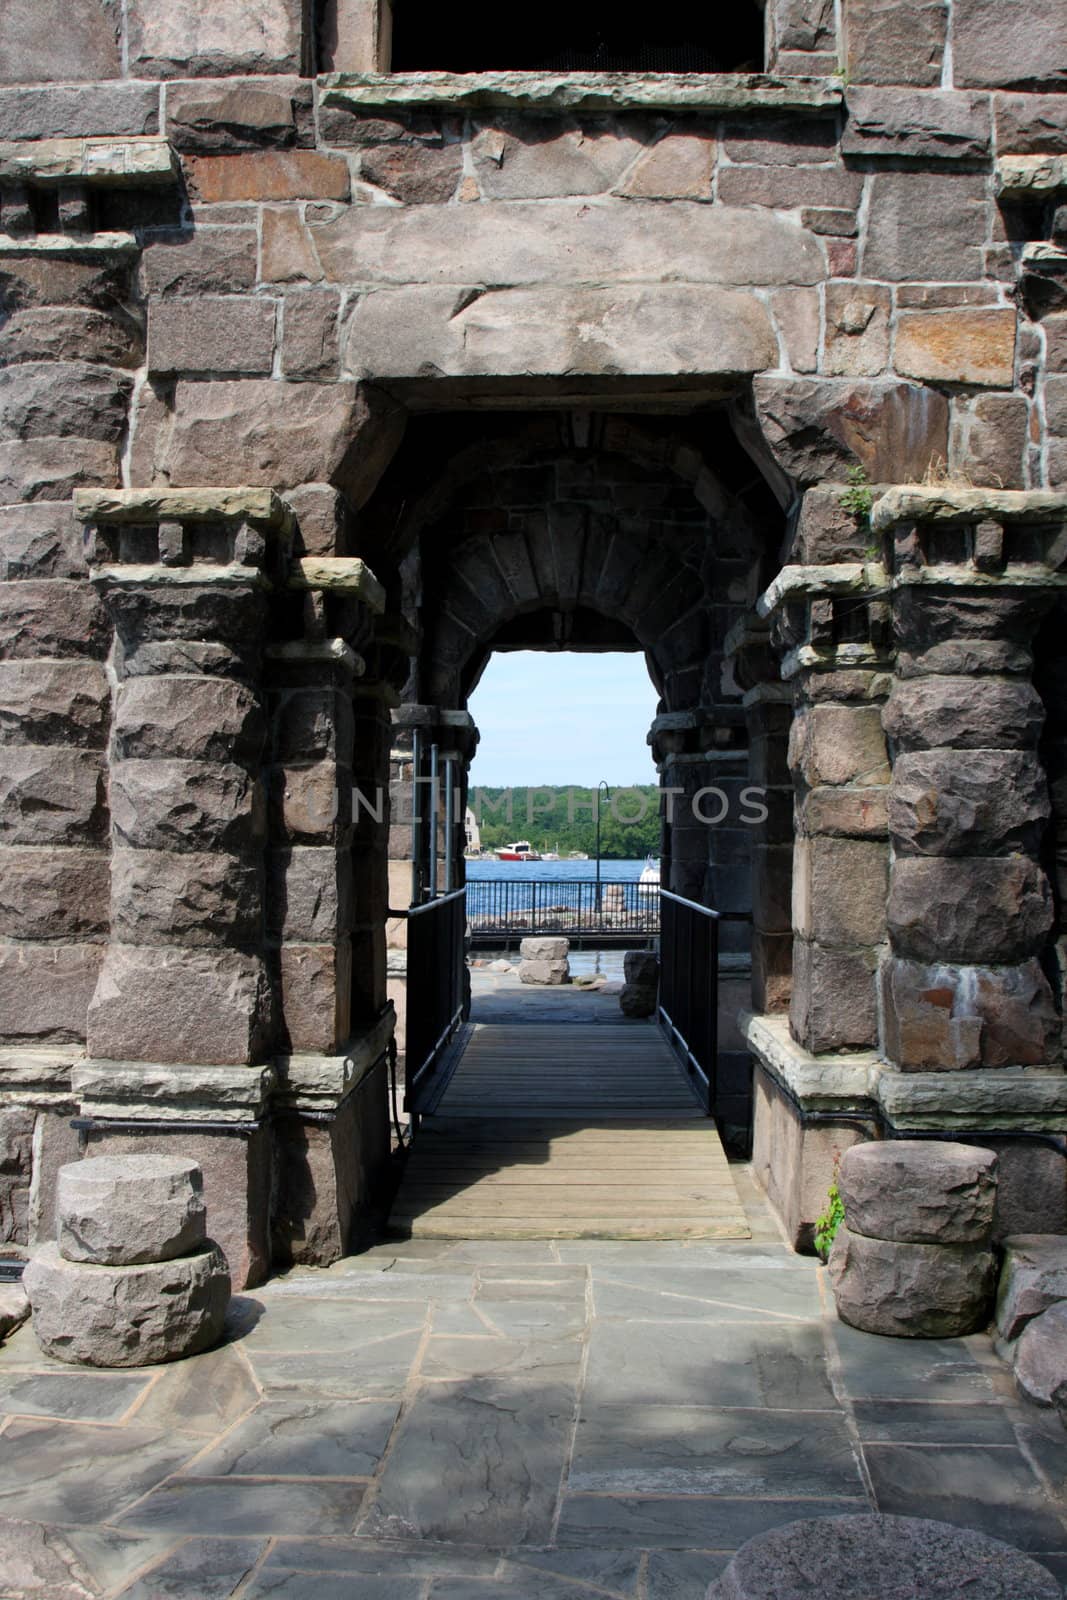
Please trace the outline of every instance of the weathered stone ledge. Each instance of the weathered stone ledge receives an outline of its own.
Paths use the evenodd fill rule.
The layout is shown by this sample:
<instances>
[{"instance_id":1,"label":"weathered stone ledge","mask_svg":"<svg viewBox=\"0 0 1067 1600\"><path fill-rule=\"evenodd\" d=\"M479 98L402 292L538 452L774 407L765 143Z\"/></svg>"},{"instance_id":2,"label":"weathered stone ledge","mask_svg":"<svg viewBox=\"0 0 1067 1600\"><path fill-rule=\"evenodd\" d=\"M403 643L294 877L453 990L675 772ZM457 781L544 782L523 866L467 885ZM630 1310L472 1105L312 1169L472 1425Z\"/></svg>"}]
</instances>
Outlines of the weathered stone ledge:
<instances>
[{"instance_id":1,"label":"weathered stone ledge","mask_svg":"<svg viewBox=\"0 0 1067 1600\"><path fill-rule=\"evenodd\" d=\"M263 649L266 660L305 663L319 663L339 667L350 672L357 677L362 676L366 669L366 662L341 637L319 640L295 640L269 644Z\"/></svg>"},{"instance_id":2,"label":"weathered stone ledge","mask_svg":"<svg viewBox=\"0 0 1067 1600\"><path fill-rule=\"evenodd\" d=\"M804 1110L870 1111L881 1060L874 1051L866 1051L819 1058L792 1039L785 1015L760 1015L742 1012L738 1020L739 1030L759 1062Z\"/></svg>"},{"instance_id":3,"label":"weathered stone ledge","mask_svg":"<svg viewBox=\"0 0 1067 1600\"><path fill-rule=\"evenodd\" d=\"M84 522L145 524L157 521L189 521L246 520L259 526L290 530L295 520L290 506L270 488L242 487L227 488L155 488L128 490L90 489L76 490L73 497L76 515Z\"/></svg>"},{"instance_id":4,"label":"weathered stone ledge","mask_svg":"<svg viewBox=\"0 0 1067 1600\"><path fill-rule=\"evenodd\" d=\"M890 578L880 562L861 563L854 562L823 565L786 565L757 601L756 608L760 616L767 617L781 605L813 595L845 595L886 589Z\"/></svg>"},{"instance_id":5,"label":"weathered stone ledge","mask_svg":"<svg viewBox=\"0 0 1067 1600\"><path fill-rule=\"evenodd\" d=\"M1067 155L1007 155L996 161L996 191L999 198L1029 199L1041 199L1067 187Z\"/></svg>"},{"instance_id":6,"label":"weathered stone ledge","mask_svg":"<svg viewBox=\"0 0 1067 1600\"><path fill-rule=\"evenodd\" d=\"M303 590L332 592L354 596L376 614L384 613L386 600L385 589L368 566L360 558L315 556L294 559L289 572L288 581L289 587Z\"/></svg>"},{"instance_id":7,"label":"weathered stone ledge","mask_svg":"<svg viewBox=\"0 0 1067 1600\"><path fill-rule=\"evenodd\" d=\"M857 643L848 643L836 646L802 645L785 654L780 669L781 678L786 683L803 671L851 671L858 670L883 673L892 671L893 658L875 646Z\"/></svg>"},{"instance_id":8,"label":"weathered stone ledge","mask_svg":"<svg viewBox=\"0 0 1067 1600\"><path fill-rule=\"evenodd\" d=\"M323 1055L304 1053L276 1057L275 1064L277 1078L275 1094L276 1102L286 1109L332 1110L356 1090L387 1049L395 1028L395 1013L391 1007L358 1039L351 1042L347 1051L339 1055Z\"/></svg>"},{"instance_id":9,"label":"weathered stone ledge","mask_svg":"<svg viewBox=\"0 0 1067 1600\"><path fill-rule=\"evenodd\" d=\"M535 73L498 71L473 74L438 72L382 74L330 74L319 78L320 104L358 110L404 106L499 107L545 111L605 111L634 110L785 112L834 111L843 101L843 86L835 78L778 76L767 74L727 74Z\"/></svg>"},{"instance_id":10,"label":"weathered stone ledge","mask_svg":"<svg viewBox=\"0 0 1067 1600\"><path fill-rule=\"evenodd\" d=\"M998 590L1031 589L1059 590L1067 588L1067 572L1058 571L1042 562L1007 564L997 572L989 572L964 562L910 566L892 575L879 563L845 563L835 566L786 566L757 601L757 611L767 617L781 606L814 598L846 595L873 598L916 587L931 587ZM849 663L868 665L881 659L877 656ZM819 655L818 646L810 647Z\"/></svg>"},{"instance_id":11,"label":"weathered stone ledge","mask_svg":"<svg viewBox=\"0 0 1067 1600\"><path fill-rule=\"evenodd\" d=\"M817 1057L793 1040L786 1016L743 1013L739 1020L741 1032L757 1061L803 1112L838 1113L844 1117L860 1114L880 1119L896 1132L952 1130L993 1134L1013 1132L1061 1132L1067 1129L1067 1076L1058 1068L994 1069L915 1073L899 1071L872 1051Z\"/></svg>"},{"instance_id":12,"label":"weathered stone ledge","mask_svg":"<svg viewBox=\"0 0 1067 1600\"><path fill-rule=\"evenodd\" d=\"M70 1090L70 1078L76 1062L83 1060L83 1051L76 1045L69 1045L58 1050L24 1050L20 1044L0 1050L0 1095L19 1088L37 1088L41 1090Z\"/></svg>"},{"instance_id":13,"label":"weathered stone ledge","mask_svg":"<svg viewBox=\"0 0 1067 1600\"><path fill-rule=\"evenodd\" d=\"M875 502L871 514L872 529L877 533L887 532L898 524L908 522L960 522L990 519L1019 522L1050 521L1067 517L1067 492L1060 490L1000 490L989 488L957 488L942 486L901 485L890 489Z\"/></svg>"},{"instance_id":14,"label":"weathered stone ledge","mask_svg":"<svg viewBox=\"0 0 1067 1600\"><path fill-rule=\"evenodd\" d=\"M121 187L142 187L175 181L179 169L177 159L166 139L155 135L120 140L109 138L63 138L18 142L0 141L0 182L30 183L36 185L73 181Z\"/></svg>"},{"instance_id":15,"label":"weathered stone ledge","mask_svg":"<svg viewBox=\"0 0 1067 1600\"><path fill-rule=\"evenodd\" d=\"M140 245L133 233L112 231L88 234L40 234L14 235L0 232L0 257L31 255L80 258L95 260L115 260L128 258L139 253Z\"/></svg>"},{"instance_id":16,"label":"weathered stone ledge","mask_svg":"<svg viewBox=\"0 0 1067 1600\"><path fill-rule=\"evenodd\" d=\"M117 588L184 588L270 587L270 580L259 568L236 563L218 564L192 564L185 566L131 563L93 566L90 573L91 581Z\"/></svg>"},{"instance_id":17,"label":"weathered stone ledge","mask_svg":"<svg viewBox=\"0 0 1067 1600\"><path fill-rule=\"evenodd\" d=\"M272 1066L243 1067L110 1061L86 1058L74 1064L71 1086L84 1116L110 1120L236 1123L257 1120L264 1114L278 1078Z\"/></svg>"}]
</instances>

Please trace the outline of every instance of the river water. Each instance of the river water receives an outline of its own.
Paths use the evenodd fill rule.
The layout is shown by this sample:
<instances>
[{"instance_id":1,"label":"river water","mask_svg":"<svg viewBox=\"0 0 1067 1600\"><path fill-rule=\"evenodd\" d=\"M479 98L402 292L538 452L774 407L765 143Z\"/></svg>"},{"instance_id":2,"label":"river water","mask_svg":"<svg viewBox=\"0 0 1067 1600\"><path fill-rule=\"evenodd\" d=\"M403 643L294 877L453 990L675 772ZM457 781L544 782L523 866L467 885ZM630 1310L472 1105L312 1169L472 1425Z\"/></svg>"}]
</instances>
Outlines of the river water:
<instances>
[{"instance_id":1,"label":"river water","mask_svg":"<svg viewBox=\"0 0 1067 1600\"><path fill-rule=\"evenodd\" d=\"M596 860L581 861L565 860L553 862L501 862L492 857L466 861L466 876L468 882L510 879L517 881L561 881L592 880L596 877ZM639 877L647 862L643 858L639 860L601 860L601 882L635 882Z\"/></svg>"}]
</instances>

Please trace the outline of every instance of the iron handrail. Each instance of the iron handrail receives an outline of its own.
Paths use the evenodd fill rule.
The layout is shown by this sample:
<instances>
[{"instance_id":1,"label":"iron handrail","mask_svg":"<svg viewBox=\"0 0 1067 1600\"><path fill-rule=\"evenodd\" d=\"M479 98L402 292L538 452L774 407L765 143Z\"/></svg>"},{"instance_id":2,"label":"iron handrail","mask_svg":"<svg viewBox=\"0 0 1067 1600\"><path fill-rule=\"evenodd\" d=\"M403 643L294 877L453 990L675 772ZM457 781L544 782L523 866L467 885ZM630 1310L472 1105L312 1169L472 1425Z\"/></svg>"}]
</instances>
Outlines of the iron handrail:
<instances>
[{"instance_id":1,"label":"iron handrail","mask_svg":"<svg viewBox=\"0 0 1067 1600\"><path fill-rule=\"evenodd\" d=\"M688 1073L700 1082L707 1116L714 1116L717 1088L718 1050L718 930L721 913L669 890L661 890L661 974L657 1013L659 1023Z\"/></svg>"},{"instance_id":2,"label":"iron handrail","mask_svg":"<svg viewBox=\"0 0 1067 1600\"><path fill-rule=\"evenodd\" d=\"M462 1021L465 1007L465 911L466 889L462 887L410 907L400 914L408 921L408 1002L406 1027L405 1104L413 1129L417 1124L420 1085L438 1068L442 1054Z\"/></svg>"}]
</instances>

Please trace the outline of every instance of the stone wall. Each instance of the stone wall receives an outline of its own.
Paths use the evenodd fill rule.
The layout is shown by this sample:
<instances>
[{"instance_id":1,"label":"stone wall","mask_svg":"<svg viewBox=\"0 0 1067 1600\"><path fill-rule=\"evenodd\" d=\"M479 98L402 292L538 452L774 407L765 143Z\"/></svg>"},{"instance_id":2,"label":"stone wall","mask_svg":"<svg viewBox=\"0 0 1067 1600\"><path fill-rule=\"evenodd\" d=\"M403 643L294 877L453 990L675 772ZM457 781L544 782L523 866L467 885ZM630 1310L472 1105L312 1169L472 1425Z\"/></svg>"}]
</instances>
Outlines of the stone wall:
<instances>
[{"instance_id":1,"label":"stone wall","mask_svg":"<svg viewBox=\"0 0 1067 1600\"><path fill-rule=\"evenodd\" d=\"M852 1112L1011 1135L1010 1075L1030 1131L1059 1129L1063 795L1055 645L1064 503L1042 493L1067 487L1067 27L1060 7L1016 0L767 0L765 73L662 78L584 74L389 75L390 8L373 0L127 0L10 0L0 52L0 886L0 1229L15 1239L48 1229L49 1183L77 1112L92 1140L173 1137L195 1122L207 1183L246 1277L278 1258L326 1259L357 1237L387 1137L382 1089L390 869L412 846L402 821L346 809L350 787L385 790L400 696L464 766L473 744L457 719L493 641L641 646L664 696L654 744L668 787L765 785L769 814L757 830L671 832L671 882L752 918L753 987L769 1126L795 1116L800 1131L757 1139L799 1239L826 1160L804 1149L803 1115L846 1103L811 1089L811 1073L846 1071ZM903 504L892 487L925 481L934 499ZM863 513L885 489L889 508L873 529Z\"/></svg>"}]
</instances>

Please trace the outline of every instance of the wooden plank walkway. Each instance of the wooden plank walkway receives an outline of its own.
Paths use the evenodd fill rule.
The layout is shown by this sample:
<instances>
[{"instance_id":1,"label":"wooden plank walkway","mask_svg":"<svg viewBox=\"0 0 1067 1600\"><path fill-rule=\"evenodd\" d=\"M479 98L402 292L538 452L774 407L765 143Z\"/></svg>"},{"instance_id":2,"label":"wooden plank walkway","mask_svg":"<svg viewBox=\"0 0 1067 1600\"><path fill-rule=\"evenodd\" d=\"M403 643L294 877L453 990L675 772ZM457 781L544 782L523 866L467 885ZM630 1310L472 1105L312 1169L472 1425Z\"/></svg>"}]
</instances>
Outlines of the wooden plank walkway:
<instances>
[{"instance_id":1,"label":"wooden plank walkway","mask_svg":"<svg viewBox=\"0 0 1067 1600\"><path fill-rule=\"evenodd\" d=\"M622 1022L614 1025L475 1024L459 1061L420 1126L390 1220L390 1227L418 1238L614 1238L619 1239L748 1238L750 1233L714 1123L705 1116L672 1052L654 1026Z\"/></svg>"}]
</instances>

